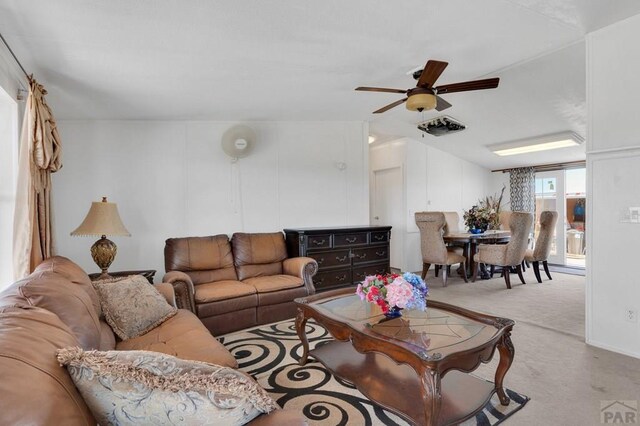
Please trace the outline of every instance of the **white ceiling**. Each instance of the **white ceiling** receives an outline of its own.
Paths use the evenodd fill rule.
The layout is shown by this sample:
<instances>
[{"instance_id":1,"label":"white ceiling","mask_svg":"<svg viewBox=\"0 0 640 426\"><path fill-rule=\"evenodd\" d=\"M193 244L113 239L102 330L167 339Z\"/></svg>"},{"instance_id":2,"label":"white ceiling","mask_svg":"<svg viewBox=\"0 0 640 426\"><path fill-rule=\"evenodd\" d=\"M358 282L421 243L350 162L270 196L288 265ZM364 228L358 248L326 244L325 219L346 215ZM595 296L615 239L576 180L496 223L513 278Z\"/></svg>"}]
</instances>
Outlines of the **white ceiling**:
<instances>
[{"instance_id":1,"label":"white ceiling","mask_svg":"<svg viewBox=\"0 0 640 426\"><path fill-rule=\"evenodd\" d=\"M419 0L396 2L381 0L338 1L264 0L158 0L154 1L132 0L1 0L0 5L0 30L28 71L33 72L49 91L48 99L58 119L158 119L259 120L367 120L381 137L419 136L414 126L422 117L401 107L379 116L370 112L398 98L390 94L353 92L360 85L407 88L416 84L405 72L433 58L451 63L439 80L440 84L497 75L502 79L497 90L445 95L454 106L445 112L469 126L465 133L421 140L489 168L584 158L584 149L500 159L487 151L483 145L570 129L585 135L584 34L640 12L640 2L633 0L600 1L596 0Z\"/></svg>"}]
</instances>

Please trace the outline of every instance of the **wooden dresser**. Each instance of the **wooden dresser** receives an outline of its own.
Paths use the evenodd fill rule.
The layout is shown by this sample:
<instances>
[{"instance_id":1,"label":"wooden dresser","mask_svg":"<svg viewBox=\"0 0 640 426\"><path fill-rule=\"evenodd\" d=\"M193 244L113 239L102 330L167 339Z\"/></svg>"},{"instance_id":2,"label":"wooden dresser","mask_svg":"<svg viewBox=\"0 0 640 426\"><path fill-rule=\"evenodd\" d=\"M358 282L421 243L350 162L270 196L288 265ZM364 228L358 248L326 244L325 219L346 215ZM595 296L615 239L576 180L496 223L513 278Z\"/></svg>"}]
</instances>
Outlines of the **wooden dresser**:
<instances>
[{"instance_id":1,"label":"wooden dresser","mask_svg":"<svg viewBox=\"0 0 640 426\"><path fill-rule=\"evenodd\" d=\"M390 252L390 226L357 226L355 227L316 228L284 229L289 257L307 256L315 259L318 263L318 272L313 279L316 290L321 291L354 285L363 280L366 275L382 274L390 272L389 256Z\"/></svg>"}]
</instances>

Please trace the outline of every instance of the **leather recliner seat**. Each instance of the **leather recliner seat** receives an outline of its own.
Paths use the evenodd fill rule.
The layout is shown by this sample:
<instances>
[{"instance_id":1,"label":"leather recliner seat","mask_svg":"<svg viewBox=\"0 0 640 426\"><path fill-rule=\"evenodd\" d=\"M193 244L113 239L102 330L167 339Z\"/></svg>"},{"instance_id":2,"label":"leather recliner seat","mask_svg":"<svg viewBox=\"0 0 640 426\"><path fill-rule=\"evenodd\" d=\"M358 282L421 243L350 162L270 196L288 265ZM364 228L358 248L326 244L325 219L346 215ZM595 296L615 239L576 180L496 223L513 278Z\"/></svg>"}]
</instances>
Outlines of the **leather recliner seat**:
<instances>
[{"instance_id":1,"label":"leather recliner seat","mask_svg":"<svg viewBox=\"0 0 640 426\"><path fill-rule=\"evenodd\" d=\"M162 281L172 283L175 289L178 306L193 311L214 335L218 335L261 324L273 322L293 317L295 313L294 299L316 293L311 279L318 269L315 259L304 257L288 258L283 233L234 233L230 241L225 234L203 237L170 238L165 241L165 268L167 272Z\"/></svg>"}]
</instances>

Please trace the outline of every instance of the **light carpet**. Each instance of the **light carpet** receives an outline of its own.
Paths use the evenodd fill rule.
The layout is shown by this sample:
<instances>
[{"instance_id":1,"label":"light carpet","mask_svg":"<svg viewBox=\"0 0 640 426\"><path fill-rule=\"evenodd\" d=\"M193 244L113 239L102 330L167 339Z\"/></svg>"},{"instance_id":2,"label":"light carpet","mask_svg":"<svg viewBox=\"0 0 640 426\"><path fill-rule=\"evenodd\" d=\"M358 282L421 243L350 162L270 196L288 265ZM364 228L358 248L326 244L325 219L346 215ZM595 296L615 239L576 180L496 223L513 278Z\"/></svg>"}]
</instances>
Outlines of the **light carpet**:
<instances>
[{"instance_id":1,"label":"light carpet","mask_svg":"<svg viewBox=\"0 0 640 426\"><path fill-rule=\"evenodd\" d=\"M320 363L310 358L305 366L298 365L302 350L302 345L296 333L294 321L288 320L278 323L246 330L221 337L220 341L234 354L240 365L240 369L253 376L283 408L293 409L302 413L312 425L407 425L405 421L392 413L374 404L360 393L354 386L334 376ZM502 406L495 395L477 415L462 424L466 426L477 425L497 425L522 408L529 401L528 397L507 389L507 393L513 401L507 406ZM311 349L331 340L331 336L323 327L312 321L308 321L306 331Z\"/></svg>"}]
</instances>

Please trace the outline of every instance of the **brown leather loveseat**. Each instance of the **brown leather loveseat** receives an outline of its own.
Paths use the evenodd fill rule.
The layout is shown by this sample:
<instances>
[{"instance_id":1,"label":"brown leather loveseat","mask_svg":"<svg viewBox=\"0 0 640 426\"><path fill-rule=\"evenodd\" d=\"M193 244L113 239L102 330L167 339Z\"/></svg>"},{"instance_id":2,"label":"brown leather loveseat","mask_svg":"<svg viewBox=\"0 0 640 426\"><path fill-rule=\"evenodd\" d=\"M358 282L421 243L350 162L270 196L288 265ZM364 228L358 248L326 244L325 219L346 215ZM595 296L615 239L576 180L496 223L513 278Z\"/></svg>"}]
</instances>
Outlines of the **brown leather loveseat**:
<instances>
[{"instance_id":1,"label":"brown leather loveseat","mask_svg":"<svg viewBox=\"0 0 640 426\"><path fill-rule=\"evenodd\" d=\"M40 264L32 274L8 287L0 295L0 425L96 425L96 422L66 369L59 364L55 354L58 349L77 346L87 350L144 350L164 353L184 359L206 362L237 369L237 362L231 353L219 343L190 311L182 310L146 334L119 342L101 314L100 302L88 276L78 265L63 257L53 257ZM288 410L277 410L267 415L262 415L250 422L250 426L281 425L300 425L307 424L301 414ZM171 304L175 301L171 284L162 283L155 286Z\"/></svg>"},{"instance_id":2,"label":"brown leather loveseat","mask_svg":"<svg viewBox=\"0 0 640 426\"><path fill-rule=\"evenodd\" d=\"M193 311L214 335L218 335L257 325L283 320L295 316L294 298L307 296L315 293L312 278L318 267L314 259L306 257L287 258L286 244L282 232L270 233L234 233L230 241L227 235L200 237L172 238L166 240L165 251L165 268L167 273L162 280L174 286L178 307Z\"/></svg>"}]
</instances>

